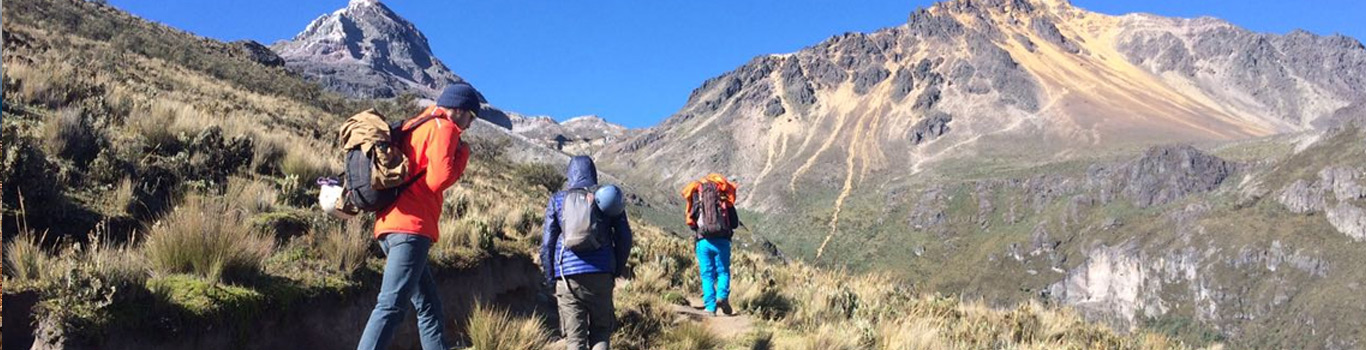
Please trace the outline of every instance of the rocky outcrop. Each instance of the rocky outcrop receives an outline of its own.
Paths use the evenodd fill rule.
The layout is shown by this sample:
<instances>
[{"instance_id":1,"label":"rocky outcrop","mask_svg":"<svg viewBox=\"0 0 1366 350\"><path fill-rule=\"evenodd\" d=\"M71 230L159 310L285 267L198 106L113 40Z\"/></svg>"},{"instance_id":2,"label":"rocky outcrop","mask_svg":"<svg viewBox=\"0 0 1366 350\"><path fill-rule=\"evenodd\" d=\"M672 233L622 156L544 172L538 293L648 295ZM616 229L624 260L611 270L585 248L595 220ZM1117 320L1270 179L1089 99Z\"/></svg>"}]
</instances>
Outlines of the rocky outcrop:
<instances>
[{"instance_id":1,"label":"rocky outcrop","mask_svg":"<svg viewBox=\"0 0 1366 350\"><path fill-rule=\"evenodd\" d=\"M1142 157L1129 164L1122 170L1124 186L1122 192L1133 200L1134 204L1139 207L1149 207L1169 203L1193 193L1207 192L1216 188L1235 171L1235 165L1217 157L1206 154L1191 146L1162 146L1148 149Z\"/></svg>"},{"instance_id":2,"label":"rocky outcrop","mask_svg":"<svg viewBox=\"0 0 1366 350\"><path fill-rule=\"evenodd\" d=\"M949 123L953 120L952 116L941 112L928 114L913 126L909 132L911 143L917 145L932 140L941 136L950 131Z\"/></svg>"},{"instance_id":3,"label":"rocky outcrop","mask_svg":"<svg viewBox=\"0 0 1366 350\"><path fill-rule=\"evenodd\" d=\"M1366 241L1366 210L1361 209L1361 199L1366 199L1366 190L1358 180L1363 177L1362 171L1357 167L1339 165L1326 167L1318 171L1316 180L1297 179L1284 187L1276 198L1288 211L1301 214L1326 213L1327 220L1337 231L1357 241Z\"/></svg>"},{"instance_id":4,"label":"rocky outcrop","mask_svg":"<svg viewBox=\"0 0 1366 350\"><path fill-rule=\"evenodd\" d=\"M253 40L242 40L229 43L240 51L240 53L252 61L270 67L280 67L285 65L285 61L271 49Z\"/></svg>"},{"instance_id":5,"label":"rocky outcrop","mask_svg":"<svg viewBox=\"0 0 1366 350\"><path fill-rule=\"evenodd\" d=\"M433 100L447 84L462 80L433 55L426 37L411 23L399 16L377 0L352 0L345 8L321 16L308 25L306 29L290 40L273 44L271 48L285 60L288 68L318 82L329 89L354 97L369 98L389 98L404 93L411 93Z\"/></svg>"}]
</instances>

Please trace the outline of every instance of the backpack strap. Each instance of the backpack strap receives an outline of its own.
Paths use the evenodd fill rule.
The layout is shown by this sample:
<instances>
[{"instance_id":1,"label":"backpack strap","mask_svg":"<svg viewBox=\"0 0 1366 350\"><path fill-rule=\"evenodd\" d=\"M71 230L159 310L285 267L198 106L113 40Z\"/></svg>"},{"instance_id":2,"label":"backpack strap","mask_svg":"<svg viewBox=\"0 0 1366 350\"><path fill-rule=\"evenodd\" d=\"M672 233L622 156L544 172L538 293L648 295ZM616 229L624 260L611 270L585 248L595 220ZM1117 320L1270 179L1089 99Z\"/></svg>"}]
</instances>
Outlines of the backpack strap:
<instances>
[{"instance_id":1,"label":"backpack strap","mask_svg":"<svg viewBox=\"0 0 1366 350\"><path fill-rule=\"evenodd\" d=\"M437 118L435 115L427 114L429 115L416 119L418 120L410 125L404 126L399 129L403 132L408 132L427 122Z\"/></svg>"},{"instance_id":2,"label":"backpack strap","mask_svg":"<svg viewBox=\"0 0 1366 350\"><path fill-rule=\"evenodd\" d=\"M437 118L436 116L429 114L428 115L417 119L410 125L401 126L399 131L405 134L404 137L408 137L407 133L427 122ZM408 179L404 181L397 187L400 188L405 188L412 184L425 175L426 168L420 170Z\"/></svg>"}]
</instances>

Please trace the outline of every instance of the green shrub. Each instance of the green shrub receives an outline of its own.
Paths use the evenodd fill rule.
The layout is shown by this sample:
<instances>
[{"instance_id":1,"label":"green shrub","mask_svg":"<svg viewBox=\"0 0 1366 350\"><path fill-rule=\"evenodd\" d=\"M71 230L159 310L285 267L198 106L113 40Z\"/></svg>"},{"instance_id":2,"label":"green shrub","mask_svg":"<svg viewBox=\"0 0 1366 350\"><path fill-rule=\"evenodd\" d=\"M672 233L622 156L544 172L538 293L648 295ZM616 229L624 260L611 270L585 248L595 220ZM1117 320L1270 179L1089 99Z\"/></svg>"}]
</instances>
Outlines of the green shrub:
<instances>
[{"instance_id":1,"label":"green shrub","mask_svg":"<svg viewBox=\"0 0 1366 350\"><path fill-rule=\"evenodd\" d=\"M567 180L564 174L553 166L547 164L535 163L518 164L514 170L523 183L536 186L543 188L548 192L553 192L561 188Z\"/></svg>"},{"instance_id":2,"label":"green shrub","mask_svg":"<svg viewBox=\"0 0 1366 350\"><path fill-rule=\"evenodd\" d=\"M191 151L188 163L189 170L185 174L188 178L204 180L214 185L223 185L229 175L233 174L250 163L253 157L254 145L250 139L242 136L235 136L229 139L224 137L222 129L217 126L210 126L201 130L188 144L188 150Z\"/></svg>"},{"instance_id":3,"label":"green shrub","mask_svg":"<svg viewBox=\"0 0 1366 350\"><path fill-rule=\"evenodd\" d=\"M258 273L265 259L270 256L274 243L271 238L247 226L245 210L219 197L192 196L152 226L147 235L143 250L153 271L164 275L175 274L192 274L215 280L248 276Z\"/></svg>"},{"instance_id":4,"label":"green shrub","mask_svg":"<svg viewBox=\"0 0 1366 350\"><path fill-rule=\"evenodd\" d=\"M114 302L117 288L104 277L94 272L89 261L64 256L62 263L52 266L57 270L53 275L53 281L43 291L43 298L36 306L36 313L46 321L40 321L56 328L52 331L79 339L99 338L99 332L106 329L112 318L109 308Z\"/></svg>"},{"instance_id":5,"label":"green shrub","mask_svg":"<svg viewBox=\"0 0 1366 350\"><path fill-rule=\"evenodd\" d=\"M298 210L283 210L285 211L264 212L251 217L250 220L250 226L252 230L262 233L269 237L273 237L275 241L283 243L294 237L298 237L308 233L314 225L306 213Z\"/></svg>"},{"instance_id":6,"label":"green shrub","mask_svg":"<svg viewBox=\"0 0 1366 350\"><path fill-rule=\"evenodd\" d=\"M97 156L90 162L87 172L87 179L96 184L116 184L121 180L126 178L129 174L134 172L135 168L127 161L120 156L118 151L112 147L104 147L99 152Z\"/></svg>"},{"instance_id":7,"label":"green shrub","mask_svg":"<svg viewBox=\"0 0 1366 350\"><path fill-rule=\"evenodd\" d=\"M470 149L472 157L478 160L486 162L496 161L502 158L510 144L509 140L501 138L477 137L471 137L466 141Z\"/></svg>"},{"instance_id":8,"label":"green shrub","mask_svg":"<svg viewBox=\"0 0 1366 350\"><path fill-rule=\"evenodd\" d=\"M754 298L738 300L739 307L763 319L770 320L776 320L784 318L793 311L793 302L788 298L773 288L766 288Z\"/></svg>"},{"instance_id":9,"label":"green shrub","mask_svg":"<svg viewBox=\"0 0 1366 350\"><path fill-rule=\"evenodd\" d=\"M467 329L473 349L486 350L511 350L542 349L546 347L549 341L541 325L541 321L533 318L515 318L508 311L492 309L477 301L470 316Z\"/></svg>"}]
</instances>

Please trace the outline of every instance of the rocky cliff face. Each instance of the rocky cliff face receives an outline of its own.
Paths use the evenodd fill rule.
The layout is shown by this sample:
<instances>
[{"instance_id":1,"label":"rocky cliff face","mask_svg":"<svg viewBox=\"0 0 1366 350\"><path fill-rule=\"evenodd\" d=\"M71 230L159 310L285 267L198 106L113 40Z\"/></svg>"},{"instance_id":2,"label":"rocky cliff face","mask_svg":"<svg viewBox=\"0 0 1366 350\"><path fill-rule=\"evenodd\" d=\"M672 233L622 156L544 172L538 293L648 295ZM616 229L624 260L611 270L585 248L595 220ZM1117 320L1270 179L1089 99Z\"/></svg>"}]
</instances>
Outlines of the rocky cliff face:
<instances>
[{"instance_id":1,"label":"rocky cliff face","mask_svg":"<svg viewBox=\"0 0 1366 350\"><path fill-rule=\"evenodd\" d=\"M306 29L290 40L276 43L270 47L284 59L288 68L318 82L329 89L354 97L369 98L386 98L409 92L433 100L445 85L462 80L433 55L426 38L415 26L395 13L377 0L352 0L345 8L321 16L308 25Z\"/></svg>"}]
</instances>

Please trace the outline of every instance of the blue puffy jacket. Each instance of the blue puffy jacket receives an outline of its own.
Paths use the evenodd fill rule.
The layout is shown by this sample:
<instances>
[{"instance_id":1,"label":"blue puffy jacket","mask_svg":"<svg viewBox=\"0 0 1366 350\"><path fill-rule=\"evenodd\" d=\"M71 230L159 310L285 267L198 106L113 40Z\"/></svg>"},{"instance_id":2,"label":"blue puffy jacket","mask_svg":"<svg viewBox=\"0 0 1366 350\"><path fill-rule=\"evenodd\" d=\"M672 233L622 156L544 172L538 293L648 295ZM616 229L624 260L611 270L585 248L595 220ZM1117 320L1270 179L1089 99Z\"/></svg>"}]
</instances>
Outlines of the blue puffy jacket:
<instances>
[{"instance_id":1,"label":"blue puffy jacket","mask_svg":"<svg viewBox=\"0 0 1366 350\"><path fill-rule=\"evenodd\" d=\"M561 190L552 196L546 208L542 242L540 252L542 266L548 281L557 277L593 273L606 273L617 275L624 270L632 244L632 233L626 214L607 218L605 223L610 231L611 244L590 252L577 253L562 247L560 217L561 209L566 192ZM596 169L592 159L586 156L574 156L568 165L566 189L584 188L598 186Z\"/></svg>"}]
</instances>

